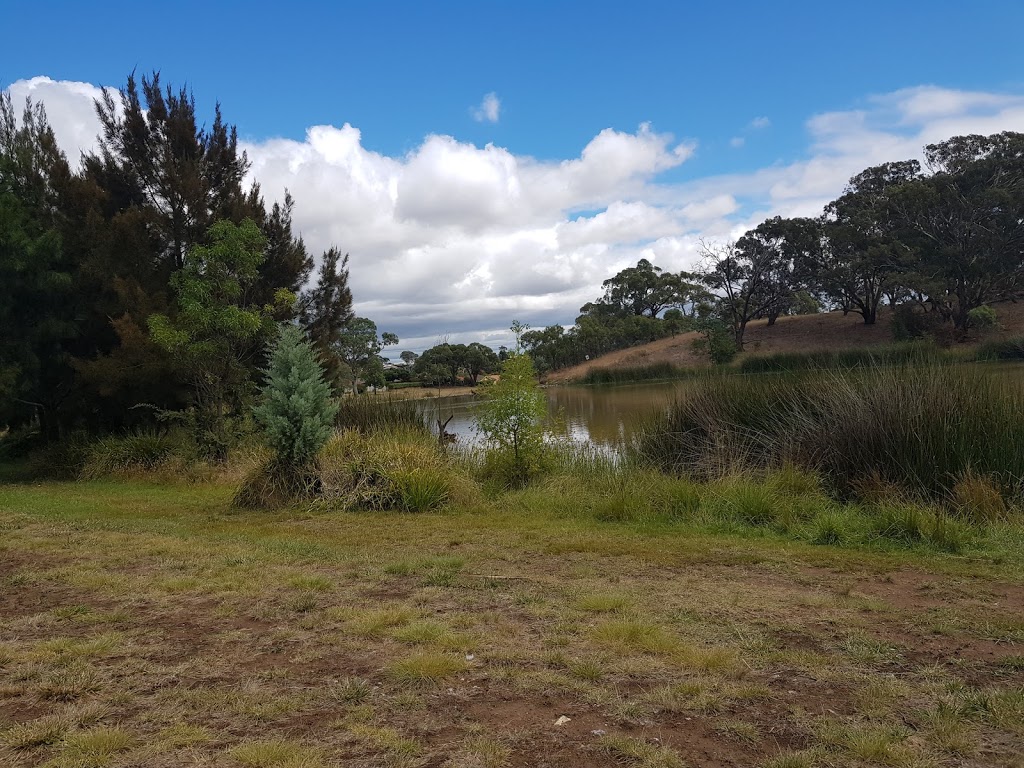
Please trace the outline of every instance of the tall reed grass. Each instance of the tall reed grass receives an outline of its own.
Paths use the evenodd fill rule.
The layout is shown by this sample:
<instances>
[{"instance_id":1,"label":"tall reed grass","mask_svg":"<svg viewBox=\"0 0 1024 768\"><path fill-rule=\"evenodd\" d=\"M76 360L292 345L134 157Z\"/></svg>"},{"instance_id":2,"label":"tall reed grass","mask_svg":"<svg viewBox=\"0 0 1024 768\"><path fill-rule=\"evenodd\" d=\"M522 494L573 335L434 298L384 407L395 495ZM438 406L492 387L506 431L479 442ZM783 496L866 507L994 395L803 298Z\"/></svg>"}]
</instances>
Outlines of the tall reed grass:
<instances>
[{"instance_id":1,"label":"tall reed grass","mask_svg":"<svg viewBox=\"0 0 1024 768\"><path fill-rule=\"evenodd\" d=\"M1024 336L1007 339L988 341L980 345L977 351L977 359L983 361L1003 361L1024 360Z\"/></svg>"},{"instance_id":2,"label":"tall reed grass","mask_svg":"<svg viewBox=\"0 0 1024 768\"><path fill-rule=\"evenodd\" d=\"M738 366L740 372L748 374L831 369L846 370L860 368L899 365L916 365L937 363L950 355L931 342L917 341L866 348L839 350L824 350L805 352L787 352L746 358Z\"/></svg>"},{"instance_id":3,"label":"tall reed grass","mask_svg":"<svg viewBox=\"0 0 1024 768\"><path fill-rule=\"evenodd\" d=\"M600 385L634 383L647 381L673 379L687 377L692 375L692 371L674 366L666 361L642 366L638 366L618 368L591 368L579 382L588 385Z\"/></svg>"},{"instance_id":4,"label":"tall reed grass","mask_svg":"<svg viewBox=\"0 0 1024 768\"><path fill-rule=\"evenodd\" d=\"M335 420L336 426L340 429L353 429L363 433L391 430L415 431L419 430L426 431L426 425L420 408L414 400L393 399L385 395L364 394L359 396L342 398L339 403L339 409Z\"/></svg>"},{"instance_id":5,"label":"tall reed grass","mask_svg":"<svg viewBox=\"0 0 1024 768\"><path fill-rule=\"evenodd\" d=\"M842 495L863 496L873 490L946 500L965 477L982 477L995 486L1003 498L1019 500L1024 488L1024 399L1020 382L961 365L874 367L857 371L792 373L773 377L707 376L688 385L666 412L646 427L631 448L636 457L663 470L706 478L791 464L821 474L832 489Z\"/></svg>"}]
</instances>

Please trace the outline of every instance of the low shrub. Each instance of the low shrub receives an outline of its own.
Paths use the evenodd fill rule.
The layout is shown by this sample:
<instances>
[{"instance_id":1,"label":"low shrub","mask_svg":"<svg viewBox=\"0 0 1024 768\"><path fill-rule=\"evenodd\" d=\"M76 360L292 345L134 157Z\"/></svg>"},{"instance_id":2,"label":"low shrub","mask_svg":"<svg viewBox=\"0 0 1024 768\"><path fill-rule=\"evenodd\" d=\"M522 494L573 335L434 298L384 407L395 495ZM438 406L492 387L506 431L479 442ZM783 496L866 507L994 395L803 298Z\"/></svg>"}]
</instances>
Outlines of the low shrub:
<instances>
[{"instance_id":1,"label":"low shrub","mask_svg":"<svg viewBox=\"0 0 1024 768\"><path fill-rule=\"evenodd\" d=\"M320 504L347 508L424 512L439 508L450 501L469 503L478 498L479 490L467 472L440 450L436 441L423 431L364 434L352 430L334 435L319 455L321 483Z\"/></svg>"},{"instance_id":2,"label":"low shrub","mask_svg":"<svg viewBox=\"0 0 1024 768\"><path fill-rule=\"evenodd\" d=\"M925 311L925 308L915 304L900 304L892 311L890 325L894 340L899 342L923 339L933 339L942 334L948 324L938 311Z\"/></svg>"},{"instance_id":3,"label":"low shrub","mask_svg":"<svg viewBox=\"0 0 1024 768\"><path fill-rule=\"evenodd\" d=\"M971 309L968 313L968 322L970 327L982 332L986 332L999 328L998 316L994 308L988 305L983 305Z\"/></svg>"},{"instance_id":4,"label":"low shrub","mask_svg":"<svg viewBox=\"0 0 1024 768\"><path fill-rule=\"evenodd\" d=\"M85 432L73 432L57 442L45 444L30 454L28 461L28 476L52 479L75 479L80 475L89 457L91 441Z\"/></svg>"},{"instance_id":5,"label":"low shrub","mask_svg":"<svg viewBox=\"0 0 1024 768\"><path fill-rule=\"evenodd\" d=\"M31 452L39 446L41 435L37 429L30 427L23 427L9 430L0 435L0 460L5 462L21 460L29 456Z\"/></svg>"},{"instance_id":6,"label":"low shrub","mask_svg":"<svg viewBox=\"0 0 1024 768\"><path fill-rule=\"evenodd\" d=\"M185 442L179 434L151 429L140 429L127 434L104 437L88 444L79 477L83 479L96 479L101 477L130 475L134 473L154 471L175 457L181 458L185 450Z\"/></svg>"},{"instance_id":7,"label":"low shrub","mask_svg":"<svg viewBox=\"0 0 1024 768\"><path fill-rule=\"evenodd\" d=\"M471 503L479 497L479 489L467 472L439 449L436 441L422 431L363 434L355 430L346 430L331 437L311 465L300 473L290 472L291 466L283 466L271 459L258 464L246 477L235 497L235 505L247 508L279 508L305 502L324 509L355 509L424 512L438 509L450 501Z\"/></svg>"}]
</instances>

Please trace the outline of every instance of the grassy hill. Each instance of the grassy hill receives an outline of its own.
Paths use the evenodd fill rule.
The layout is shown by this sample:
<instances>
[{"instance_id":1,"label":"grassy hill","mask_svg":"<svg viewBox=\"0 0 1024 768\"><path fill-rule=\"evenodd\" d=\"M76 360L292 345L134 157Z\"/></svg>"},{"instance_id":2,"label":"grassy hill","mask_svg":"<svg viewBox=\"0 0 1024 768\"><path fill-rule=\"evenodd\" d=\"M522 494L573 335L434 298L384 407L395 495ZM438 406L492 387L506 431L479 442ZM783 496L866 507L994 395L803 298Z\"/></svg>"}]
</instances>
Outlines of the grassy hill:
<instances>
[{"instance_id":1,"label":"grassy hill","mask_svg":"<svg viewBox=\"0 0 1024 768\"><path fill-rule=\"evenodd\" d=\"M770 328L765 320L752 321L747 327L745 348L736 361L752 356L784 353L863 348L893 343L889 311L883 308L875 325L866 327L858 314L844 315L838 311L814 315L782 317ZM692 346L699 334L692 332L634 347L615 351L578 365L552 372L546 378L547 383L563 383L581 379L592 369L621 369L665 363L680 367L696 367L706 365L707 359L694 351ZM1001 328L985 337L996 339L1024 334L1024 304L1006 304L996 307ZM964 346L976 345L978 340L970 340Z\"/></svg>"}]
</instances>

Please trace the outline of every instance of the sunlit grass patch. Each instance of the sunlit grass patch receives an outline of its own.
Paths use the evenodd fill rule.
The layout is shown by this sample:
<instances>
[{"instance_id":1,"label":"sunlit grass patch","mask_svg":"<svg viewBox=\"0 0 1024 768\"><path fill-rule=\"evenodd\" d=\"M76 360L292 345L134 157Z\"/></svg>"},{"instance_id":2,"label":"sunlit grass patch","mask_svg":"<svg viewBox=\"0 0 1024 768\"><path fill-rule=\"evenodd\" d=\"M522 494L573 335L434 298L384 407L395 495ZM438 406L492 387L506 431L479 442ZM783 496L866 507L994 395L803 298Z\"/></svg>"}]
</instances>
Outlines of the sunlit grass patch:
<instances>
[{"instance_id":1,"label":"sunlit grass patch","mask_svg":"<svg viewBox=\"0 0 1024 768\"><path fill-rule=\"evenodd\" d=\"M330 579L324 576L318 575L299 575L288 579L287 586L293 589L308 592L328 592L334 589L334 582Z\"/></svg>"},{"instance_id":2,"label":"sunlit grass patch","mask_svg":"<svg viewBox=\"0 0 1024 768\"><path fill-rule=\"evenodd\" d=\"M835 720L827 720L818 724L817 733L820 741L831 750L841 752L872 764L891 766L895 768L913 768L916 760L915 750L906 742L909 732L902 728L890 725L880 725L868 723L846 723Z\"/></svg>"},{"instance_id":3,"label":"sunlit grass patch","mask_svg":"<svg viewBox=\"0 0 1024 768\"><path fill-rule=\"evenodd\" d=\"M899 649L887 643L877 639L863 632L851 632L840 645L842 651L855 662L862 664L880 665L897 661L901 656Z\"/></svg>"},{"instance_id":4,"label":"sunlit grass patch","mask_svg":"<svg viewBox=\"0 0 1024 768\"><path fill-rule=\"evenodd\" d=\"M604 665L599 661L595 659L584 659L579 661L569 662L568 669L572 676L578 679L590 682L597 682L601 680L606 673Z\"/></svg>"},{"instance_id":5,"label":"sunlit grass patch","mask_svg":"<svg viewBox=\"0 0 1024 768\"><path fill-rule=\"evenodd\" d=\"M96 671L90 666L78 661L73 661L69 664L51 671L38 683L36 690L41 697L57 701L71 701L79 697L99 690L101 683Z\"/></svg>"},{"instance_id":6,"label":"sunlit grass patch","mask_svg":"<svg viewBox=\"0 0 1024 768\"><path fill-rule=\"evenodd\" d=\"M115 652L122 641L121 635L114 633L106 633L92 638L79 638L59 637L46 640L38 644L29 655L29 658L63 662L75 659L87 659L105 656Z\"/></svg>"},{"instance_id":7,"label":"sunlit grass patch","mask_svg":"<svg viewBox=\"0 0 1024 768\"><path fill-rule=\"evenodd\" d=\"M416 686L434 684L445 678L468 669L469 665L463 658L454 655L428 652L423 652L394 662L387 666L385 670L388 676L396 682Z\"/></svg>"},{"instance_id":8,"label":"sunlit grass patch","mask_svg":"<svg viewBox=\"0 0 1024 768\"><path fill-rule=\"evenodd\" d=\"M617 760L629 766L636 768L685 768L685 763L674 750L659 744L653 744L645 740L619 735L608 734L601 737L598 745L607 753Z\"/></svg>"},{"instance_id":9,"label":"sunlit grass patch","mask_svg":"<svg viewBox=\"0 0 1024 768\"><path fill-rule=\"evenodd\" d=\"M730 700L718 687L704 681L692 681L655 687L645 695L647 700L656 710L676 713L693 712L708 715L724 711Z\"/></svg>"},{"instance_id":10,"label":"sunlit grass patch","mask_svg":"<svg viewBox=\"0 0 1024 768\"><path fill-rule=\"evenodd\" d=\"M31 749L41 746L56 744L62 740L73 724L67 717L50 715L12 726L0 734L0 742L12 749L19 750Z\"/></svg>"},{"instance_id":11,"label":"sunlit grass patch","mask_svg":"<svg viewBox=\"0 0 1024 768\"><path fill-rule=\"evenodd\" d=\"M216 737L207 727L181 722L160 730L156 735L156 740L160 745L173 749L196 746L202 744L208 743Z\"/></svg>"},{"instance_id":12,"label":"sunlit grass patch","mask_svg":"<svg viewBox=\"0 0 1024 768\"><path fill-rule=\"evenodd\" d=\"M967 713L992 725L1020 736L1024 736L1024 686L1006 688L994 687L970 692L964 696L964 708Z\"/></svg>"},{"instance_id":13,"label":"sunlit grass patch","mask_svg":"<svg viewBox=\"0 0 1024 768\"><path fill-rule=\"evenodd\" d=\"M127 750L133 746L135 739L129 732L117 727L100 727L86 731L70 733L66 736L59 754L52 764L54 768L101 768L111 763L119 753Z\"/></svg>"},{"instance_id":14,"label":"sunlit grass patch","mask_svg":"<svg viewBox=\"0 0 1024 768\"><path fill-rule=\"evenodd\" d=\"M354 634L364 637L377 637L382 635L390 629L407 625L416 617L416 613L407 607L399 606L389 606L383 608L366 611L355 615L350 620L349 626Z\"/></svg>"},{"instance_id":15,"label":"sunlit grass patch","mask_svg":"<svg viewBox=\"0 0 1024 768\"><path fill-rule=\"evenodd\" d=\"M326 697L330 700L349 705L359 705L368 700L372 694L373 690L369 682L360 678L346 678L323 689Z\"/></svg>"},{"instance_id":16,"label":"sunlit grass patch","mask_svg":"<svg viewBox=\"0 0 1024 768\"><path fill-rule=\"evenodd\" d=\"M937 707L924 713L922 721L926 738L944 752L963 757L971 754L974 750L976 743L975 735L971 731L969 722L962 712L951 706L942 703Z\"/></svg>"},{"instance_id":17,"label":"sunlit grass patch","mask_svg":"<svg viewBox=\"0 0 1024 768\"><path fill-rule=\"evenodd\" d=\"M363 746L374 751L386 753L389 758L396 758L406 764L409 758L416 758L422 753L422 748L416 740L405 736L395 729L384 726L364 724L353 724L348 729L350 734Z\"/></svg>"},{"instance_id":18,"label":"sunlit grass patch","mask_svg":"<svg viewBox=\"0 0 1024 768\"><path fill-rule=\"evenodd\" d=\"M324 765L322 751L294 741L280 740L270 740L245 743L234 748L229 752L237 762L248 768L320 768Z\"/></svg>"},{"instance_id":19,"label":"sunlit grass patch","mask_svg":"<svg viewBox=\"0 0 1024 768\"><path fill-rule=\"evenodd\" d=\"M591 634L595 642L622 653L672 654L681 646L678 639L664 630L660 624L639 618L625 618L606 621L594 627Z\"/></svg>"},{"instance_id":20,"label":"sunlit grass patch","mask_svg":"<svg viewBox=\"0 0 1024 768\"><path fill-rule=\"evenodd\" d=\"M508 746L499 739L486 735L478 735L466 739L452 758L444 764L444 768L504 768L509 765L511 751Z\"/></svg>"},{"instance_id":21,"label":"sunlit grass patch","mask_svg":"<svg viewBox=\"0 0 1024 768\"><path fill-rule=\"evenodd\" d=\"M576 607L580 610L595 613L614 613L623 611L630 605L630 599L626 596L621 594L605 593L591 593L579 597L576 602Z\"/></svg>"},{"instance_id":22,"label":"sunlit grass patch","mask_svg":"<svg viewBox=\"0 0 1024 768\"><path fill-rule=\"evenodd\" d=\"M775 755L767 760L763 764L763 768L813 768L817 763L817 753L810 750L803 750L799 751L788 751Z\"/></svg>"},{"instance_id":23,"label":"sunlit grass patch","mask_svg":"<svg viewBox=\"0 0 1024 768\"><path fill-rule=\"evenodd\" d=\"M424 645L446 649L456 649L465 648L468 644L466 638L454 632L449 628L437 622L429 621L416 621L401 627L392 632L392 637L400 642L418 645Z\"/></svg>"}]
</instances>

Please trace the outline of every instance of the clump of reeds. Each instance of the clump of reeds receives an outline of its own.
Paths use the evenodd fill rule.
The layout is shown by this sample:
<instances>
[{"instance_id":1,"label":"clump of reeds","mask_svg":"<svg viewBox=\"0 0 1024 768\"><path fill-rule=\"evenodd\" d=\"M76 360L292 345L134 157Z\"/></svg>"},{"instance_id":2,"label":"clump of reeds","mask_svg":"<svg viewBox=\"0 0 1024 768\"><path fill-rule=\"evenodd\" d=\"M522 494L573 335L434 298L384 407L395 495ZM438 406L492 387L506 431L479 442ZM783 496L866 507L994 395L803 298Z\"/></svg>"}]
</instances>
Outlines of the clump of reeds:
<instances>
[{"instance_id":1,"label":"clump of reeds","mask_svg":"<svg viewBox=\"0 0 1024 768\"><path fill-rule=\"evenodd\" d=\"M823 350L804 352L785 352L747 357L738 366L741 373L760 373L834 369L845 370L870 367L932 363L940 361L946 354L932 342L916 341L874 347L839 350Z\"/></svg>"},{"instance_id":2,"label":"clump of reeds","mask_svg":"<svg viewBox=\"0 0 1024 768\"><path fill-rule=\"evenodd\" d=\"M341 398L334 424L340 429L350 429L365 433L378 431L411 430L426 431L425 421L420 407L414 400L396 399L383 395L364 394L360 396Z\"/></svg>"},{"instance_id":3,"label":"clump of reeds","mask_svg":"<svg viewBox=\"0 0 1024 768\"><path fill-rule=\"evenodd\" d=\"M1024 399L1019 383L964 366L917 366L873 367L854 372L795 373L773 377L740 377L706 376L682 391L673 405L642 432L632 449L638 458L665 471L712 478L738 472L775 468L788 464L821 474L832 490L842 495L857 495L858 488L871 484L895 487L912 496L946 500L966 474L984 477L1007 500L1019 499L1024 485Z\"/></svg>"},{"instance_id":4,"label":"clump of reeds","mask_svg":"<svg viewBox=\"0 0 1024 768\"><path fill-rule=\"evenodd\" d=\"M986 341L979 346L976 355L977 359L983 361L999 361L1024 360L1024 336L1007 339Z\"/></svg>"},{"instance_id":5,"label":"clump of reeds","mask_svg":"<svg viewBox=\"0 0 1024 768\"><path fill-rule=\"evenodd\" d=\"M667 362L661 362L647 365L618 368L591 368L580 382L589 385L621 384L680 378L690 375L685 369L678 368Z\"/></svg>"}]
</instances>

